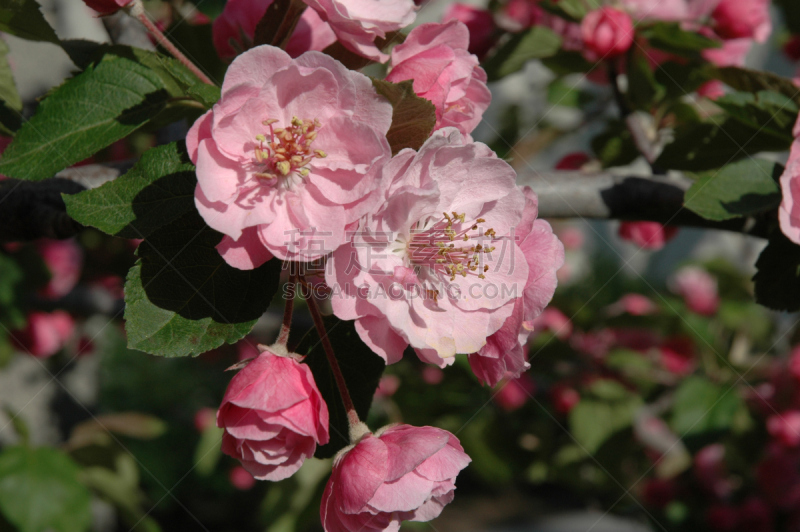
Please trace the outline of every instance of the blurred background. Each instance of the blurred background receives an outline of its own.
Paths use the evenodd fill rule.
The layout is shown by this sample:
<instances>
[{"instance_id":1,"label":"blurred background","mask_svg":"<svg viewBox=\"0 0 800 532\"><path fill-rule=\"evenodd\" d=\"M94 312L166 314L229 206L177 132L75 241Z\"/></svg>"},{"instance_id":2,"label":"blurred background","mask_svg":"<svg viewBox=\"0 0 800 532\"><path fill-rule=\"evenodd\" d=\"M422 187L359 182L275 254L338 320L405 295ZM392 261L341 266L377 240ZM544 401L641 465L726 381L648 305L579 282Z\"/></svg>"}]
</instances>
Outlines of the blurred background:
<instances>
[{"instance_id":1,"label":"blurred background","mask_svg":"<svg viewBox=\"0 0 800 532\"><path fill-rule=\"evenodd\" d=\"M403 530L494 531L714 530L752 532L800 529L800 354L797 316L771 312L753 302L753 264L766 242L739 234L642 224L575 219L552 222L568 253L554 301L539 319L529 349L531 371L494 389L480 388L464 357L445 371L408 358L386 369L367 423L374 428L397 421L445 428L457 436L474 462L459 476L456 500L433 523L404 523ZM283 303L277 300L247 340L191 359L164 359L126 349L122 287L137 243L85 229L75 239L2 245L0 264L0 530L17 530L5 519L23 510L31 513L27 530L38 531L44 521L58 531L319 531L319 501L331 465L310 459L296 476L279 483L256 482L237 462L219 452L221 432L215 426L215 413L230 377L224 368L253 355L252 345L274 340ZM474 136L511 161L524 184L536 173L559 169L597 170L606 165L592 142L617 114L611 89L580 74L562 74L536 60L491 86L495 99ZM211 45L210 20L222 11L224 0L146 2L148 13L219 81L225 69ZM26 117L41 97L75 71L66 54L58 46L3 36ZM61 39L109 40L153 48L153 44L121 14L101 20L79 0L42 0L43 11ZM189 124L178 123L158 130L141 130L84 162L88 165L130 161L154 145L184 137ZM776 6L772 38L749 51L747 65L793 78L795 67L784 46L792 40ZM440 20L450 5L444 0L423 4L417 23ZM639 157L614 166L620 174L649 174L649 166ZM312 324L299 300L295 318L297 341ZM14 444L27 441L37 449L34 461L16 457Z\"/></svg>"}]
</instances>

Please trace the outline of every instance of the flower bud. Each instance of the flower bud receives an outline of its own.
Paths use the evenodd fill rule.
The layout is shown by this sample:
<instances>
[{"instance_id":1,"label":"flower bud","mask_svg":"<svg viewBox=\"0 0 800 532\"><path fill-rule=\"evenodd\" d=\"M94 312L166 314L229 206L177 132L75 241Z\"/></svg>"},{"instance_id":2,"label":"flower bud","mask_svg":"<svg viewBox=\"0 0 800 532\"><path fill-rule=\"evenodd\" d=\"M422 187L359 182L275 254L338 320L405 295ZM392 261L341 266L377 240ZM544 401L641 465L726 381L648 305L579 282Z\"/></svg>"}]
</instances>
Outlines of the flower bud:
<instances>
[{"instance_id":1,"label":"flower bud","mask_svg":"<svg viewBox=\"0 0 800 532\"><path fill-rule=\"evenodd\" d=\"M235 375L228 387L217 415L217 426L225 429L222 442L222 451L241 461L244 468L257 479L277 481L289 477L300 468L304 460L314 454L317 444L326 444L329 439L329 418L327 406L323 400L308 366L299 362L296 355L282 352L278 346L263 349L262 353Z\"/></svg>"},{"instance_id":2,"label":"flower bud","mask_svg":"<svg viewBox=\"0 0 800 532\"><path fill-rule=\"evenodd\" d=\"M97 12L101 15L110 15L131 3L134 0L84 0L84 3L89 7Z\"/></svg>"},{"instance_id":3,"label":"flower bud","mask_svg":"<svg viewBox=\"0 0 800 532\"><path fill-rule=\"evenodd\" d=\"M585 48L584 54L591 61L613 58L623 54L632 46L634 37L634 30L631 17L625 12L611 7L604 7L588 13L581 23L581 32Z\"/></svg>"}]
</instances>

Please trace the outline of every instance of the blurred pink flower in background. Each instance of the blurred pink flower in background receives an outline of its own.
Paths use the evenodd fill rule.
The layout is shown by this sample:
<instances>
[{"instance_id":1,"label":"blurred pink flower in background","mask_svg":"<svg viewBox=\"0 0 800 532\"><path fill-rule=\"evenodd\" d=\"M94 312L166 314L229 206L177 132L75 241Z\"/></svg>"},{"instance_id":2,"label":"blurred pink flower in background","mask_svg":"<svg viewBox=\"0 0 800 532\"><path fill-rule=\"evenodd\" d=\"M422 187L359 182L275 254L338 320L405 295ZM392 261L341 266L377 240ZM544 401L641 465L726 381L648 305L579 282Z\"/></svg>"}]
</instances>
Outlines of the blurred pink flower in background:
<instances>
[{"instance_id":1,"label":"blurred pink flower in background","mask_svg":"<svg viewBox=\"0 0 800 532\"><path fill-rule=\"evenodd\" d=\"M557 308L553 307L548 307L536 318L533 321L533 332L539 332L550 331L558 338L562 340L568 339L572 333L573 327L571 320Z\"/></svg>"},{"instance_id":2,"label":"blurred pink flower in background","mask_svg":"<svg viewBox=\"0 0 800 532\"><path fill-rule=\"evenodd\" d=\"M556 412L565 415L569 413L572 409L580 400L580 395L573 387L563 384L557 384L551 388L549 393L551 401Z\"/></svg>"},{"instance_id":3,"label":"blurred pink flower in background","mask_svg":"<svg viewBox=\"0 0 800 532\"><path fill-rule=\"evenodd\" d=\"M422 370L422 376L423 380L426 384L433 385L439 384L443 380L444 376L444 372L439 368L435 366L430 365L426 365Z\"/></svg>"},{"instance_id":4,"label":"blurred pink flower in background","mask_svg":"<svg viewBox=\"0 0 800 532\"><path fill-rule=\"evenodd\" d=\"M380 379L378 386L375 392L375 398L387 398L392 396L395 394L401 383L400 379L395 375L383 375Z\"/></svg>"},{"instance_id":5,"label":"blurred pink flower in background","mask_svg":"<svg viewBox=\"0 0 800 532\"><path fill-rule=\"evenodd\" d=\"M131 3L134 0L84 0L84 3L89 7L97 12L101 15L108 15L112 14Z\"/></svg>"},{"instance_id":6,"label":"blurred pink flower in background","mask_svg":"<svg viewBox=\"0 0 800 532\"><path fill-rule=\"evenodd\" d=\"M525 373L515 378L510 374L508 378L500 382L498 390L493 394L492 398L497 404L501 408L507 412L512 412L522 407L535 393L535 383L529 374Z\"/></svg>"},{"instance_id":7,"label":"blurred pink flower in background","mask_svg":"<svg viewBox=\"0 0 800 532\"><path fill-rule=\"evenodd\" d=\"M393 48L391 55L391 69L386 79L392 82L413 80L414 93L434 103L436 110L436 130L452 125L466 136L476 128L491 100L491 93L486 85L487 77L485 72L479 65L477 57L467 51L470 37L468 28L457 19L444 24L423 24L413 29L402 43Z\"/></svg>"},{"instance_id":8,"label":"blurred pink flower in background","mask_svg":"<svg viewBox=\"0 0 800 532\"><path fill-rule=\"evenodd\" d=\"M469 31L469 44L468 51L480 58L484 56L495 43L495 39L494 35L496 28L492 12L488 10L475 7L467 4L457 3L452 3L447 8L442 17L442 22L445 23L455 19L465 24Z\"/></svg>"},{"instance_id":9,"label":"blurred pink flower in background","mask_svg":"<svg viewBox=\"0 0 800 532\"><path fill-rule=\"evenodd\" d=\"M83 264L83 252L74 239L60 240L43 239L38 241L36 246L39 253L50 271L51 277L47 284L40 293L43 297L56 298L66 295L75 287L80 277Z\"/></svg>"},{"instance_id":10,"label":"blurred pink flower in background","mask_svg":"<svg viewBox=\"0 0 800 532\"><path fill-rule=\"evenodd\" d=\"M585 47L584 54L588 60L595 61L614 58L623 54L633 45L634 33L633 23L629 14L608 5L590 12L585 16L581 24L581 33Z\"/></svg>"},{"instance_id":11,"label":"blurred pink flower in background","mask_svg":"<svg viewBox=\"0 0 800 532\"><path fill-rule=\"evenodd\" d=\"M223 452L241 461L242 465L257 479L277 481L289 477L299 469L306 458L313 456L317 445L328 443L328 410L308 366L297 361L292 354L279 353L268 349L238 372L230 382L217 415L217 425L225 430L222 441Z\"/></svg>"},{"instance_id":12,"label":"blurred pink flower in background","mask_svg":"<svg viewBox=\"0 0 800 532\"><path fill-rule=\"evenodd\" d=\"M618 233L619 237L624 240L632 242L642 248L649 250L660 250L670 240L675 237L678 231L678 227L665 226L657 222L643 221L623 221L620 225Z\"/></svg>"},{"instance_id":13,"label":"blurred pink flower in background","mask_svg":"<svg viewBox=\"0 0 800 532\"><path fill-rule=\"evenodd\" d=\"M780 183L782 194L782 201L778 212L780 227L785 236L795 243L800 245L800 200L800 164L800 117L792 130L795 139L791 147L790 154L783 173L780 178Z\"/></svg>"},{"instance_id":14,"label":"blurred pink flower in background","mask_svg":"<svg viewBox=\"0 0 800 532\"><path fill-rule=\"evenodd\" d=\"M717 34L726 39L750 38L762 43L766 41L772 30L771 20L769 12L770 0L720 0L712 15L715 24L714 29Z\"/></svg>"},{"instance_id":15,"label":"blurred pink flower in background","mask_svg":"<svg viewBox=\"0 0 800 532\"><path fill-rule=\"evenodd\" d=\"M240 466L236 466L229 472L229 479L231 483L236 489L244 491L251 489L256 484L256 480L251 473L250 473L244 468Z\"/></svg>"},{"instance_id":16,"label":"blurred pink flower in background","mask_svg":"<svg viewBox=\"0 0 800 532\"><path fill-rule=\"evenodd\" d=\"M46 358L55 354L64 347L73 334L75 325L74 320L67 312L60 310L49 312L32 312L28 315L26 327L13 335L13 339L19 348L38 358Z\"/></svg>"},{"instance_id":17,"label":"blurred pink flower in background","mask_svg":"<svg viewBox=\"0 0 800 532\"><path fill-rule=\"evenodd\" d=\"M696 266L687 266L680 269L669 278L668 283L670 290L682 297L689 310L701 315L710 316L717 312L720 302L716 279L705 270Z\"/></svg>"},{"instance_id":18,"label":"blurred pink flower in background","mask_svg":"<svg viewBox=\"0 0 800 532\"><path fill-rule=\"evenodd\" d=\"M767 429L770 435L785 446L792 448L800 446L800 411L796 410L790 410L774 414L767 419Z\"/></svg>"},{"instance_id":19,"label":"blurred pink flower in background","mask_svg":"<svg viewBox=\"0 0 800 532\"><path fill-rule=\"evenodd\" d=\"M695 368L695 355L694 346L691 340L687 338L676 337L668 339L659 349L661 363L666 370L672 373L680 375L687 375L693 372Z\"/></svg>"},{"instance_id":20,"label":"blurred pink flower in background","mask_svg":"<svg viewBox=\"0 0 800 532\"><path fill-rule=\"evenodd\" d=\"M565 155L558 161L554 167L557 170L579 170L587 163L591 161L591 157L587 154L583 152L574 152Z\"/></svg>"},{"instance_id":21,"label":"blurred pink flower in background","mask_svg":"<svg viewBox=\"0 0 800 532\"><path fill-rule=\"evenodd\" d=\"M613 315L626 313L636 316L641 316L653 314L657 312L658 308L652 300L643 295L636 293L630 293L622 296L620 300L606 308Z\"/></svg>"},{"instance_id":22,"label":"blurred pink flower in background","mask_svg":"<svg viewBox=\"0 0 800 532\"><path fill-rule=\"evenodd\" d=\"M723 444L715 443L706 446L699 450L693 459L693 473L697 481L704 490L717 498L723 499L728 497L732 492L734 488L734 484L731 480L729 471L725 461L726 452Z\"/></svg>"},{"instance_id":23,"label":"blurred pink flower in background","mask_svg":"<svg viewBox=\"0 0 800 532\"><path fill-rule=\"evenodd\" d=\"M454 496L456 475L472 461L464 452L457 438L445 430L432 427L415 427L407 425L397 425L379 430L373 435L368 433L335 457L332 475L326 486L321 505L321 521L326 532L350 532L360 530L399 530L400 522L405 520L426 522L437 517Z\"/></svg>"}]
</instances>

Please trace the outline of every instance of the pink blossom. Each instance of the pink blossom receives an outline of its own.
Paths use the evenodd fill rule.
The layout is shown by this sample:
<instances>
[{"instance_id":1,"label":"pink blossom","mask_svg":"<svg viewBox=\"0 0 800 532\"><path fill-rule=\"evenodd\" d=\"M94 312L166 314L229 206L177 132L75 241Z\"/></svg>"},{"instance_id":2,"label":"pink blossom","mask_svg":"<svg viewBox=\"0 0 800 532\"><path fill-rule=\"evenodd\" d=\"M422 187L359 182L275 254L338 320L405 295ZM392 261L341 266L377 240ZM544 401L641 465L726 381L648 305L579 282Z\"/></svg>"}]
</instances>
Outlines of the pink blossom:
<instances>
[{"instance_id":1,"label":"pink blossom","mask_svg":"<svg viewBox=\"0 0 800 532\"><path fill-rule=\"evenodd\" d=\"M687 375L693 372L695 368L695 358L694 347L691 341L687 338L673 338L666 341L659 349L662 367L670 372L679 375Z\"/></svg>"},{"instance_id":2,"label":"pink blossom","mask_svg":"<svg viewBox=\"0 0 800 532\"><path fill-rule=\"evenodd\" d=\"M726 39L752 38L761 43L766 42L772 30L769 8L770 0L721 0L712 14L715 24L715 30L717 34Z\"/></svg>"},{"instance_id":3,"label":"pink blossom","mask_svg":"<svg viewBox=\"0 0 800 532\"><path fill-rule=\"evenodd\" d=\"M733 491L734 485L729 479L729 473L725 461L725 447L721 444L711 444L698 451L693 460L693 472L695 477L702 488L714 496L720 498L725 498Z\"/></svg>"},{"instance_id":4,"label":"pink blossom","mask_svg":"<svg viewBox=\"0 0 800 532\"><path fill-rule=\"evenodd\" d=\"M251 489L255 484L256 480L251 473L241 466L236 466L230 471L229 476L230 483L237 489L244 491Z\"/></svg>"},{"instance_id":5,"label":"pink blossom","mask_svg":"<svg viewBox=\"0 0 800 532\"><path fill-rule=\"evenodd\" d=\"M791 351L789 360L787 365L789 373L793 377L796 382L800 383L800 345L796 345Z\"/></svg>"},{"instance_id":6,"label":"pink blossom","mask_svg":"<svg viewBox=\"0 0 800 532\"><path fill-rule=\"evenodd\" d=\"M201 408L194 413L193 423L196 430L201 433L204 432L214 424L215 420L215 413L213 409L209 408Z\"/></svg>"},{"instance_id":7,"label":"pink blossom","mask_svg":"<svg viewBox=\"0 0 800 532\"><path fill-rule=\"evenodd\" d=\"M28 315L26 328L15 334L13 338L19 348L38 358L46 358L55 354L63 348L74 332L74 320L69 314L63 311L57 310L50 313L42 312L33 312Z\"/></svg>"},{"instance_id":8,"label":"pink blossom","mask_svg":"<svg viewBox=\"0 0 800 532\"><path fill-rule=\"evenodd\" d=\"M674 479L647 479L642 491L642 498L646 505L652 507L662 509L675 499L678 488Z\"/></svg>"},{"instance_id":9,"label":"pink blossom","mask_svg":"<svg viewBox=\"0 0 800 532\"><path fill-rule=\"evenodd\" d=\"M657 222L642 221L638 222L621 222L618 234L624 240L632 242L644 249L653 250L659 250L678 233L678 228L663 225Z\"/></svg>"},{"instance_id":10,"label":"pink blossom","mask_svg":"<svg viewBox=\"0 0 800 532\"><path fill-rule=\"evenodd\" d=\"M689 9L686 0L622 0L622 5L630 14L634 19L641 20L682 21L687 19Z\"/></svg>"},{"instance_id":11,"label":"pink blossom","mask_svg":"<svg viewBox=\"0 0 800 532\"><path fill-rule=\"evenodd\" d=\"M800 117L794 127L794 140L784 172L780 178L780 182L782 193L782 201L778 212L780 227L785 236L795 243L800 244L800 200L800 179Z\"/></svg>"},{"instance_id":12,"label":"pink blossom","mask_svg":"<svg viewBox=\"0 0 800 532\"><path fill-rule=\"evenodd\" d=\"M433 385L439 384L443 380L444 376L444 372L439 368L435 366L426 365L422 370L422 376L423 380L426 384Z\"/></svg>"},{"instance_id":13,"label":"pink blossom","mask_svg":"<svg viewBox=\"0 0 800 532\"><path fill-rule=\"evenodd\" d=\"M585 16L581 24L581 32L585 47L584 54L590 61L594 61L613 58L624 54L633 45L634 35L633 23L630 16L626 12L606 6L599 9L592 11Z\"/></svg>"},{"instance_id":14,"label":"pink blossom","mask_svg":"<svg viewBox=\"0 0 800 532\"><path fill-rule=\"evenodd\" d=\"M535 392L535 384L532 378L527 374L523 374L516 378L512 377L501 382L499 390L491 398L504 410L508 412L514 411L522 407L532 397Z\"/></svg>"},{"instance_id":15,"label":"pink blossom","mask_svg":"<svg viewBox=\"0 0 800 532\"><path fill-rule=\"evenodd\" d=\"M770 435L788 447L796 447L800 446L800 411L796 410L789 410L769 417L767 421L767 429Z\"/></svg>"},{"instance_id":16,"label":"pink blossom","mask_svg":"<svg viewBox=\"0 0 800 532\"><path fill-rule=\"evenodd\" d=\"M196 206L208 225L226 236L218 247L224 259L237 268L252 269L274 256L282 259L304 261L317 259L344 243L348 226L370 211L380 199L380 169L391 154L385 135L391 123L392 106L376 93L369 78L318 52L308 52L295 59L276 47L258 46L238 56L227 70L220 100L191 127L187 139L187 147L197 170Z\"/></svg>"},{"instance_id":17,"label":"pink blossom","mask_svg":"<svg viewBox=\"0 0 800 532\"><path fill-rule=\"evenodd\" d=\"M131 3L134 0L84 0L84 3L89 7L101 15L108 15L112 14Z\"/></svg>"},{"instance_id":18,"label":"pink blossom","mask_svg":"<svg viewBox=\"0 0 800 532\"><path fill-rule=\"evenodd\" d=\"M720 304L716 279L703 269L695 266L686 266L677 271L669 280L668 285L671 290L682 297L689 310L698 314L708 316L715 314Z\"/></svg>"},{"instance_id":19,"label":"pink blossom","mask_svg":"<svg viewBox=\"0 0 800 532\"><path fill-rule=\"evenodd\" d=\"M45 239L37 242L37 250L50 271L51 277L47 284L41 291L42 297L55 298L66 295L72 290L79 280L83 263L83 252L73 239L65 240L53 240Z\"/></svg>"},{"instance_id":20,"label":"pink blossom","mask_svg":"<svg viewBox=\"0 0 800 532\"><path fill-rule=\"evenodd\" d=\"M220 57L224 59L230 59L252 47L256 27L274 0L228 0L222 12L214 21L212 27L212 37L214 45ZM334 33L328 24L324 22L313 9L305 9L288 43L286 50L292 57L296 57L309 50L321 51L336 40Z\"/></svg>"},{"instance_id":21,"label":"pink blossom","mask_svg":"<svg viewBox=\"0 0 800 532\"><path fill-rule=\"evenodd\" d=\"M701 85L697 90L697 94L702 97L705 97L711 100L716 100L725 95L724 84L717 80L711 80Z\"/></svg>"},{"instance_id":22,"label":"pink blossom","mask_svg":"<svg viewBox=\"0 0 800 532\"><path fill-rule=\"evenodd\" d=\"M800 35L791 35L782 48L786 56L792 61L800 61Z\"/></svg>"},{"instance_id":23,"label":"pink blossom","mask_svg":"<svg viewBox=\"0 0 800 532\"><path fill-rule=\"evenodd\" d=\"M337 249L328 260L326 281L333 291L331 299L334 314L341 319L356 320L356 329L364 342L389 363L398 361L409 344L423 360L442 366L451 364L456 353L476 353L512 313L516 299L523 295L529 270L525 254L512 236L522 221L526 198L515 184L515 171L482 143L465 143L462 136L455 128L446 128L434 133L417 152L406 148L383 168L387 178L386 199L379 209L364 218L350 243Z\"/></svg>"},{"instance_id":24,"label":"pink blossom","mask_svg":"<svg viewBox=\"0 0 800 532\"><path fill-rule=\"evenodd\" d=\"M526 344L536 325L536 321L552 298L557 284L556 272L564 263L565 258L563 245L553 233L549 224L545 221L538 219L538 199L530 188L526 187L522 190L526 198L526 204L521 223L516 228L515 237L520 243L520 248L525 255L529 272L522 296L516 300L512 315L506 319L501 328L487 339L486 344L477 352L469 355L470 365L477 378L492 387L507 373L515 377L530 367L526 359Z\"/></svg>"},{"instance_id":25,"label":"pink blossom","mask_svg":"<svg viewBox=\"0 0 800 532\"><path fill-rule=\"evenodd\" d=\"M753 39L743 38L723 41L720 48L709 48L702 51L702 56L708 61L718 66L745 66L745 60L753 44ZM699 32L712 37L714 35L707 31Z\"/></svg>"},{"instance_id":26,"label":"pink blossom","mask_svg":"<svg viewBox=\"0 0 800 532\"><path fill-rule=\"evenodd\" d=\"M544 12L539 18L539 24L552 30L562 38L562 43L561 47L566 51L581 51L584 47L581 25L577 23L571 22L559 16Z\"/></svg>"},{"instance_id":27,"label":"pink blossom","mask_svg":"<svg viewBox=\"0 0 800 532\"><path fill-rule=\"evenodd\" d=\"M555 411L564 415L568 414L572 409L580 400L580 395L575 389L570 386L564 385L555 385L550 391L550 397Z\"/></svg>"},{"instance_id":28,"label":"pink blossom","mask_svg":"<svg viewBox=\"0 0 800 532\"><path fill-rule=\"evenodd\" d=\"M404 43L393 48L391 56L391 70L386 79L395 82L412 79L415 93L431 101L436 109L436 130L448 126L456 127L466 136L476 128L491 100L491 94L486 85L487 75L479 65L477 57L468 52L469 30L461 21L453 20L444 24L424 24L412 29Z\"/></svg>"},{"instance_id":29,"label":"pink blossom","mask_svg":"<svg viewBox=\"0 0 800 532\"><path fill-rule=\"evenodd\" d=\"M348 49L359 55L382 63L388 61L388 56L381 51L374 40L385 38L388 33L397 31L409 25L415 20L416 8L413 0L394 0L387 2L380 0L305 0L305 3L318 12L321 18L330 25L339 41Z\"/></svg>"},{"instance_id":30,"label":"pink blossom","mask_svg":"<svg viewBox=\"0 0 800 532\"><path fill-rule=\"evenodd\" d=\"M626 313L636 316L642 316L656 313L659 310L652 300L640 294L634 293L630 293L624 295L620 300L608 307L608 311L612 314L616 315Z\"/></svg>"},{"instance_id":31,"label":"pink blossom","mask_svg":"<svg viewBox=\"0 0 800 532\"><path fill-rule=\"evenodd\" d=\"M392 396L395 394L401 383L400 379L395 375L383 375L380 379L378 386L375 392L375 398L387 398Z\"/></svg>"},{"instance_id":32,"label":"pink blossom","mask_svg":"<svg viewBox=\"0 0 800 532\"><path fill-rule=\"evenodd\" d=\"M533 320L533 330L537 332L551 331L559 340L565 340L569 338L573 330L573 325L570 319L559 309L551 306L545 309L538 317Z\"/></svg>"},{"instance_id":33,"label":"pink blossom","mask_svg":"<svg viewBox=\"0 0 800 532\"><path fill-rule=\"evenodd\" d=\"M494 35L496 29L492 12L486 9L481 9L467 4L457 3L452 3L448 7L442 17L442 22L448 22L452 20L458 20L465 24L469 31L469 44L468 51L473 54L479 57L483 57L494 44L496 40Z\"/></svg>"},{"instance_id":34,"label":"pink blossom","mask_svg":"<svg viewBox=\"0 0 800 532\"><path fill-rule=\"evenodd\" d=\"M509 0L503 7L499 14L498 20L500 25L505 29L511 32L517 32L531 27L539 23L542 19L545 13L539 5L539 0Z\"/></svg>"},{"instance_id":35,"label":"pink blossom","mask_svg":"<svg viewBox=\"0 0 800 532\"><path fill-rule=\"evenodd\" d=\"M277 481L289 477L300 468L305 459L313 455L317 444L328 443L328 409L318 390L312 374L308 366L297 361L294 354L285 353L285 348L272 346L238 372L230 382L217 415L217 425L223 429L222 452L240 460L245 469L257 479Z\"/></svg>"},{"instance_id":36,"label":"pink blossom","mask_svg":"<svg viewBox=\"0 0 800 532\"><path fill-rule=\"evenodd\" d=\"M577 250L583 247L585 240L584 231L577 227L571 227L567 226L558 232L558 236L565 248L565 250Z\"/></svg>"},{"instance_id":37,"label":"pink blossom","mask_svg":"<svg viewBox=\"0 0 800 532\"><path fill-rule=\"evenodd\" d=\"M454 496L456 475L472 461L464 452L457 438L445 430L432 427L415 427L407 425L397 425L382 429L374 434L367 433L353 446L347 448L334 459L333 471L323 494L321 508L321 521L326 532L398 531L402 520L428 522L437 517Z\"/></svg>"}]
</instances>

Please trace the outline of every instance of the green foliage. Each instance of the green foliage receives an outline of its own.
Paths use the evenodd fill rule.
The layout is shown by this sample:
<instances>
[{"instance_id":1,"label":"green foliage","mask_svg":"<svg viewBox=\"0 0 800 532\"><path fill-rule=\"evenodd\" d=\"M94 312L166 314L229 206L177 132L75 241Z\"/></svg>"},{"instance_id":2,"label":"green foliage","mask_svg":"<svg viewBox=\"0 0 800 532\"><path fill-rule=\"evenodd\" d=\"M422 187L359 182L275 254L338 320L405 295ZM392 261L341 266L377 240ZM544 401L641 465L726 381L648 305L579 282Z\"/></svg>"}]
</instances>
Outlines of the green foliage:
<instances>
[{"instance_id":1,"label":"green foliage","mask_svg":"<svg viewBox=\"0 0 800 532\"><path fill-rule=\"evenodd\" d=\"M677 435L688 442L695 440L703 442L731 429L737 414L744 406L741 398L738 393L733 387L716 384L702 376L691 376L682 381L675 393L674 403L670 425Z\"/></svg>"},{"instance_id":2,"label":"green foliage","mask_svg":"<svg viewBox=\"0 0 800 532\"><path fill-rule=\"evenodd\" d=\"M0 160L0 173L21 179L38 180L52 177L57 171L78 162L131 133L163 110L170 95L163 80L149 68L134 59L108 54L98 63L56 89L41 103L35 115L24 124Z\"/></svg>"},{"instance_id":3,"label":"green foliage","mask_svg":"<svg viewBox=\"0 0 800 532\"><path fill-rule=\"evenodd\" d=\"M0 509L7 520L23 532L82 532L89 529L92 518L90 507L90 493L79 480L80 468L68 457L56 449L44 447L35 449L21 446L6 447L0 455Z\"/></svg>"},{"instance_id":4,"label":"green foliage","mask_svg":"<svg viewBox=\"0 0 800 532\"><path fill-rule=\"evenodd\" d=\"M718 171L710 171L698 176L700 178L685 192L685 207L706 219L718 221L755 214L777 208L781 201L781 193L776 181L783 169L781 165L760 159L749 159L723 167Z\"/></svg>"},{"instance_id":5,"label":"green foliage","mask_svg":"<svg viewBox=\"0 0 800 532\"><path fill-rule=\"evenodd\" d=\"M566 19L575 22L580 22L583 17L587 14L587 5L581 0L545 0L539 4L541 8L549 12Z\"/></svg>"},{"instance_id":6,"label":"green foliage","mask_svg":"<svg viewBox=\"0 0 800 532\"><path fill-rule=\"evenodd\" d=\"M773 73L738 67L721 67L711 71L715 77L738 91L753 93L757 93L761 91L770 91L778 93L800 104L800 95L797 88L791 80Z\"/></svg>"},{"instance_id":7,"label":"green foliage","mask_svg":"<svg viewBox=\"0 0 800 532\"><path fill-rule=\"evenodd\" d=\"M619 383L607 380L599 380L591 386L589 397L585 397L569 412L569 425L573 436L579 445L590 454L596 453L603 444L616 433L630 426L636 411L642 404L642 398L627 390Z\"/></svg>"},{"instance_id":8,"label":"green foliage","mask_svg":"<svg viewBox=\"0 0 800 532\"><path fill-rule=\"evenodd\" d=\"M193 98L210 109L221 97L221 91L219 87L202 83L198 83L187 90L187 95Z\"/></svg>"},{"instance_id":9,"label":"green foliage","mask_svg":"<svg viewBox=\"0 0 800 532\"><path fill-rule=\"evenodd\" d=\"M692 57L696 56L703 50L711 48L718 48L722 45L720 41L704 36L696 32L684 30L678 22L657 22L645 28L641 31L642 35L646 38L652 47L674 54Z\"/></svg>"},{"instance_id":10,"label":"green foliage","mask_svg":"<svg viewBox=\"0 0 800 532\"><path fill-rule=\"evenodd\" d=\"M754 94L747 92L738 92L727 94L717 99L715 103L722 108L733 118L752 128L760 134L774 136L777 142L783 142L787 150L794 138L792 130L798 116L798 105L791 99L779 93L770 91L760 91Z\"/></svg>"},{"instance_id":11,"label":"green foliage","mask_svg":"<svg viewBox=\"0 0 800 532\"><path fill-rule=\"evenodd\" d=\"M7 45L4 41L0 40L0 134L13 135L16 130L21 126L21 118L22 102L18 93L7 57L9 50Z\"/></svg>"},{"instance_id":12,"label":"green foliage","mask_svg":"<svg viewBox=\"0 0 800 532\"><path fill-rule=\"evenodd\" d=\"M147 151L132 169L122 176L99 187L76 194L63 196L69 215L83 225L95 227L108 234L129 238L143 239L160 227L194 210L194 189L196 182L193 165L189 159L183 143L170 143Z\"/></svg>"},{"instance_id":13,"label":"green foliage","mask_svg":"<svg viewBox=\"0 0 800 532\"><path fill-rule=\"evenodd\" d=\"M541 26L536 26L531 29L511 36L493 55L485 60L482 64L488 76L489 81L497 80L521 70L529 60L546 58L554 55L559 52L562 41L560 36L548 28Z\"/></svg>"},{"instance_id":14,"label":"green foliage","mask_svg":"<svg viewBox=\"0 0 800 532\"><path fill-rule=\"evenodd\" d=\"M29 40L49 42L58 44L59 40L54 31L46 21L40 10L40 5L34 0L0 0L0 31Z\"/></svg>"},{"instance_id":15,"label":"green foliage","mask_svg":"<svg viewBox=\"0 0 800 532\"><path fill-rule=\"evenodd\" d=\"M432 132L436 121L435 107L432 102L417 96L413 89L413 80L408 80L396 83L373 78L372 82L377 92L383 96L392 104L393 110L392 123L386 135L393 155L406 148L419 149Z\"/></svg>"},{"instance_id":16,"label":"green foliage","mask_svg":"<svg viewBox=\"0 0 800 532\"><path fill-rule=\"evenodd\" d=\"M757 272L753 279L755 286L755 296L758 303L774 310L793 312L800 309L800 247L788 239L778 229L771 235L768 245L762 252L756 262Z\"/></svg>"},{"instance_id":17,"label":"green foliage","mask_svg":"<svg viewBox=\"0 0 800 532\"><path fill-rule=\"evenodd\" d=\"M634 108L647 109L656 102L661 100L666 94L666 88L659 83L652 68L647 58L642 54L637 53L632 56L628 64L628 89L627 96Z\"/></svg>"},{"instance_id":18,"label":"green foliage","mask_svg":"<svg viewBox=\"0 0 800 532\"><path fill-rule=\"evenodd\" d=\"M385 366L384 361L369 348L359 337L353 321L343 321L329 317L325 322L326 331L334 350L352 400L361 419L366 419L376 389ZM317 331L315 329L308 332L294 351L307 356L305 362L310 367L317 385L328 407L330 418L330 441L327 445L318 446L315 454L316 458L329 458L349 443L349 430L346 412L333 375Z\"/></svg>"},{"instance_id":19,"label":"green foliage","mask_svg":"<svg viewBox=\"0 0 800 532\"><path fill-rule=\"evenodd\" d=\"M636 146L628 129L622 121L614 121L609 123L606 131L593 138L591 143L592 149L599 160L601 161L604 168L619 166L623 166L632 163L640 154Z\"/></svg>"}]
</instances>

